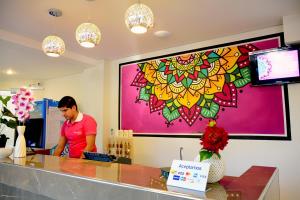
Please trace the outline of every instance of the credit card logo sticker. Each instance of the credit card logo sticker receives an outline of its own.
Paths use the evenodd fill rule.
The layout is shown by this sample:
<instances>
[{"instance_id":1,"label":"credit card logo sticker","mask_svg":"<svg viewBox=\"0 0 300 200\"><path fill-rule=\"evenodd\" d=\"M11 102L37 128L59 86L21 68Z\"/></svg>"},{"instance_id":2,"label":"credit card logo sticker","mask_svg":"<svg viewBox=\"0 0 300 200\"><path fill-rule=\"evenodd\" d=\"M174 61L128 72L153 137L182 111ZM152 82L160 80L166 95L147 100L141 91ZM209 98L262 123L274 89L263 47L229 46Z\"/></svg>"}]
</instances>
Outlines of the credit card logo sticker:
<instances>
[{"instance_id":1,"label":"credit card logo sticker","mask_svg":"<svg viewBox=\"0 0 300 200\"><path fill-rule=\"evenodd\" d=\"M184 172L178 172L178 175L184 175Z\"/></svg>"}]
</instances>

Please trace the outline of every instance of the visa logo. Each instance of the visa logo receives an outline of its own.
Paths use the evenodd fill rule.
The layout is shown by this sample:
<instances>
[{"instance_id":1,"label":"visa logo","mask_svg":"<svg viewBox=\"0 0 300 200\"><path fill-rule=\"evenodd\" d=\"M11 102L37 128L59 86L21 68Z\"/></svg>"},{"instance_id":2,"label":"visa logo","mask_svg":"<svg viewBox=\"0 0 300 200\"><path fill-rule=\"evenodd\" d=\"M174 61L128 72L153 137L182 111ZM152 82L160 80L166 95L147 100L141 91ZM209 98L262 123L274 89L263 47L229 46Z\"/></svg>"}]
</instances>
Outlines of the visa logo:
<instances>
[{"instance_id":1,"label":"visa logo","mask_svg":"<svg viewBox=\"0 0 300 200\"><path fill-rule=\"evenodd\" d=\"M173 180L179 180L180 178L180 176L176 175L174 175L173 178Z\"/></svg>"},{"instance_id":2,"label":"visa logo","mask_svg":"<svg viewBox=\"0 0 300 200\"><path fill-rule=\"evenodd\" d=\"M184 175L184 172L178 172L179 175Z\"/></svg>"}]
</instances>

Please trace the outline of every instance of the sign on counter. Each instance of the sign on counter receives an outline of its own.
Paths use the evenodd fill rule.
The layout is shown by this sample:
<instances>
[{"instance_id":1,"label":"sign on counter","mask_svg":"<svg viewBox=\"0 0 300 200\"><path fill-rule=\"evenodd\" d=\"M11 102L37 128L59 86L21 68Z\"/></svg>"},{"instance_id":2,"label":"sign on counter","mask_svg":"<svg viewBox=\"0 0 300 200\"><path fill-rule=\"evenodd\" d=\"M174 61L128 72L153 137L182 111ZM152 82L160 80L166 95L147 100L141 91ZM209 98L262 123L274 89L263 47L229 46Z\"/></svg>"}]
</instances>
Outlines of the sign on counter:
<instances>
[{"instance_id":1,"label":"sign on counter","mask_svg":"<svg viewBox=\"0 0 300 200\"><path fill-rule=\"evenodd\" d=\"M207 183L209 169L210 165L209 163L205 163L188 161L177 160L173 160L169 175L167 182L168 187L169 186L173 186L205 192Z\"/></svg>"}]
</instances>

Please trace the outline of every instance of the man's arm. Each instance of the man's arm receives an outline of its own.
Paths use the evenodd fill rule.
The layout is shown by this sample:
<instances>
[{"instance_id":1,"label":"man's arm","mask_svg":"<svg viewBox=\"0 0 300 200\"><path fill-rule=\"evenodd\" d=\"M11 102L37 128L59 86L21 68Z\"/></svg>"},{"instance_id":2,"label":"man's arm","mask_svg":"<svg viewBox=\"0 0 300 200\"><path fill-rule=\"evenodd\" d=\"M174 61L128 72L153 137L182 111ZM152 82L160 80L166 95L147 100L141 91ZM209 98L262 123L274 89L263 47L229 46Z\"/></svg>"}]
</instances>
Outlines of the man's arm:
<instances>
[{"instance_id":1,"label":"man's arm","mask_svg":"<svg viewBox=\"0 0 300 200\"><path fill-rule=\"evenodd\" d=\"M85 151L92 151L94 148L96 135L92 134L94 135L87 135L86 138L86 142L87 144L84 150L83 149L83 153ZM84 158L84 154L82 153L80 157L80 158Z\"/></svg>"},{"instance_id":2,"label":"man's arm","mask_svg":"<svg viewBox=\"0 0 300 200\"><path fill-rule=\"evenodd\" d=\"M64 149L67 142L67 140L65 136L60 136L60 138L58 142L58 144L53 154L55 156L60 156Z\"/></svg>"}]
</instances>

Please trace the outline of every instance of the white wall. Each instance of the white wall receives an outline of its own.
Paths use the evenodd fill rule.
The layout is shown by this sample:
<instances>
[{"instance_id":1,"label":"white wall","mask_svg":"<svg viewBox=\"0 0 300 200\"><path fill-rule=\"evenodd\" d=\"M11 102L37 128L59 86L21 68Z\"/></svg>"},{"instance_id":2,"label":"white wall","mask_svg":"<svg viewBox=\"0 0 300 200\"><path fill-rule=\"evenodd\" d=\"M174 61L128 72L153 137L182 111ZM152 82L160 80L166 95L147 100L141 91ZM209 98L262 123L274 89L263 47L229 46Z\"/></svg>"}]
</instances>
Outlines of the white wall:
<instances>
[{"instance_id":1,"label":"white wall","mask_svg":"<svg viewBox=\"0 0 300 200\"><path fill-rule=\"evenodd\" d=\"M103 137L103 105L104 79L103 81L104 73L104 63L100 63L97 67L84 70L83 73L73 75L54 79L49 80L45 81L44 86L45 88L44 97L56 100L60 100L64 96L70 96L74 97L78 105L79 110L84 113L88 114L94 117L98 124L97 131L96 143L98 151L102 151Z\"/></svg>"},{"instance_id":2,"label":"white wall","mask_svg":"<svg viewBox=\"0 0 300 200\"><path fill-rule=\"evenodd\" d=\"M238 176L251 166L253 165L274 166L279 168L280 180L281 199L298 199L300 195L299 187L300 183L300 176L298 172L300 168L300 161L298 153L300 148L300 123L297 122L300 117L299 101L300 103L300 94L296 91L300 91L300 84L289 85L289 98L291 123L292 141L238 140L230 140L229 144L221 154L227 165L226 175ZM134 152L134 162L157 167L170 166L173 159L179 159L179 148L183 146L183 158L186 160L193 160L201 147L198 139L184 138L168 138L146 137L136 137L134 140L135 151ZM282 26L279 26L253 32L245 33L198 43L190 44L183 46L131 57L112 62L111 67L108 73L113 74L114 80L107 84L106 82L106 87L110 86L110 90L113 94L114 98L104 100L105 105L110 105L111 115L109 119L105 119L110 127L117 129L118 123L118 89L119 85L118 72L119 63L172 53L219 44L276 33L282 31Z\"/></svg>"},{"instance_id":3,"label":"white wall","mask_svg":"<svg viewBox=\"0 0 300 200\"><path fill-rule=\"evenodd\" d=\"M0 90L14 90L23 87L29 87L30 84L37 83L41 81L33 80L27 80L9 81L5 81L5 78L4 81L0 79ZM44 90L32 90L33 94L33 97L36 99L42 99L44 95Z\"/></svg>"},{"instance_id":4,"label":"white wall","mask_svg":"<svg viewBox=\"0 0 300 200\"><path fill-rule=\"evenodd\" d=\"M283 25L284 33L286 44L291 44L298 43L299 45L300 41L300 36L299 38L300 30L300 14L294 14L296 15L283 16Z\"/></svg>"}]
</instances>

